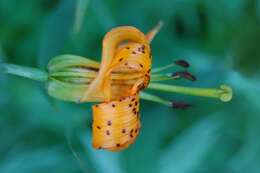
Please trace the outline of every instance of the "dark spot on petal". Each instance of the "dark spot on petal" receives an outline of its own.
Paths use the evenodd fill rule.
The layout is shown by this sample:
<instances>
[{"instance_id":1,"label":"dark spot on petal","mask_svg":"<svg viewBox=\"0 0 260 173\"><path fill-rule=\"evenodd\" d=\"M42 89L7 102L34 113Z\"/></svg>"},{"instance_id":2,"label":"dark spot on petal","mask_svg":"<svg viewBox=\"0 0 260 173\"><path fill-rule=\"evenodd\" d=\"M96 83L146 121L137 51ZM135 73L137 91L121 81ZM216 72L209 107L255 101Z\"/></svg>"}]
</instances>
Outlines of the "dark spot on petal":
<instances>
[{"instance_id":1,"label":"dark spot on petal","mask_svg":"<svg viewBox=\"0 0 260 173\"><path fill-rule=\"evenodd\" d=\"M132 107L132 104L129 104L129 107Z\"/></svg>"},{"instance_id":2,"label":"dark spot on petal","mask_svg":"<svg viewBox=\"0 0 260 173\"><path fill-rule=\"evenodd\" d=\"M97 126L97 129L101 129L101 127L99 126Z\"/></svg>"},{"instance_id":3,"label":"dark spot on petal","mask_svg":"<svg viewBox=\"0 0 260 173\"><path fill-rule=\"evenodd\" d=\"M139 132L138 131L138 129L135 129L135 133Z\"/></svg>"},{"instance_id":4,"label":"dark spot on petal","mask_svg":"<svg viewBox=\"0 0 260 173\"><path fill-rule=\"evenodd\" d=\"M123 59L124 58L120 58L119 61L122 61Z\"/></svg>"},{"instance_id":5,"label":"dark spot on petal","mask_svg":"<svg viewBox=\"0 0 260 173\"><path fill-rule=\"evenodd\" d=\"M134 101L135 99L136 98L132 98L131 101Z\"/></svg>"},{"instance_id":6,"label":"dark spot on petal","mask_svg":"<svg viewBox=\"0 0 260 173\"><path fill-rule=\"evenodd\" d=\"M135 105L136 107L138 103L138 102L136 100Z\"/></svg>"},{"instance_id":7,"label":"dark spot on petal","mask_svg":"<svg viewBox=\"0 0 260 173\"><path fill-rule=\"evenodd\" d=\"M120 146L119 142L118 144L116 144L117 147L121 147Z\"/></svg>"},{"instance_id":8,"label":"dark spot on petal","mask_svg":"<svg viewBox=\"0 0 260 173\"><path fill-rule=\"evenodd\" d=\"M130 136L132 139L134 137L131 133Z\"/></svg>"},{"instance_id":9,"label":"dark spot on petal","mask_svg":"<svg viewBox=\"0 0 260 173\"><path fill-rule=\"evenodd\" d=\"M109 121L107 121L107 125L110 126L112 125L112 123L109 119Z\"/></svg>"},{"instance_id":10,"label":"dark spot on petal","mask_svg":"<svg viewBox=\"0 0 260 173\"><path fill-rule=\"evenodd\" d=\"M126 130L124 129L122 129L122 133L126 133Z\"/></svg>"},{"instance_id":11,"label":"dark spot on petal","mask_svg":"<svg viewBox=\"0 0 260 173\"><path fill-rule=\"evenodd\" d=\"M108 129L106 132L106 135L110 135L110 131Z\"/></svg>"},{"instance_id":12,"label":"dark spot on petal","mask_svg":"<svg viewBox=\"0 0 260 173\"><path fill-rule=\"evenodd\" d=\"M142 68L143 68L143 65L141 64L138 65Z\"/></svg>"},{"instance_id":13,"label":"dark spot on petal","mask_svg":"<svg viewBox=\"0 0 260 173\"><path fill-rule=\"evenodd\" d=\"M115 107L115 104L112 104L112 107Z\"/></svg>"},{"instance_id":14,"label":"dark spot on petal","mask_svg":"<svg viewBox=\"0 0 260 173\"><path fill-rule=\"evenodd\" d=\"M134 51L131 53L136 54L136 52Z\"/></svg>"},{"instance_id":15,"label":"dark spot on petal","mask_svg":"<svg viewBox=\"0 0 260 173\"><path fill-rule=\"evenodd\" d=\"M130 49L129 45L128 47L127 45L126 49Z\"/></svg>"},{"instance_id":16,"label":"dark spot on petal","mask_svg":"<svg viewBox=\"0 0 260 173\"><path fill-rule=\"evenodd\" d=\"M98 149L102 149L101 145L99 148L98 146Z\"/></svg>"}]
</instances>

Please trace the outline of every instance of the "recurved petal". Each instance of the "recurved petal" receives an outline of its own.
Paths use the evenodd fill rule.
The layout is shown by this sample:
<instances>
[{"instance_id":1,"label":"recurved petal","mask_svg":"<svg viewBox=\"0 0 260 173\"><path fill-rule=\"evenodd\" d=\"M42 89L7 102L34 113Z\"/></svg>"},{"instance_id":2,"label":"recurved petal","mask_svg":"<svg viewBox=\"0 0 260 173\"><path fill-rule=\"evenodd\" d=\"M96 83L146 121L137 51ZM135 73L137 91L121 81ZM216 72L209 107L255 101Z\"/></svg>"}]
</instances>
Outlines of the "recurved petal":
<instances>
[{"instance_id":1,"label":"recurved petal","mask_svg":"<svg viewBox=\"0 0 260 173\"><path fill-rule=\"evenodd\" d=\"M92 106L93 112L93 123L92 127L93 135L93 147L97 149L104 149L112 151L118 151L128 147L128 146L134 142L139 133L141 125L140 123L139 106L139 99L137 94L130 96L121 99L117 101L113 101Z\"/></svg>"}]
</instances>

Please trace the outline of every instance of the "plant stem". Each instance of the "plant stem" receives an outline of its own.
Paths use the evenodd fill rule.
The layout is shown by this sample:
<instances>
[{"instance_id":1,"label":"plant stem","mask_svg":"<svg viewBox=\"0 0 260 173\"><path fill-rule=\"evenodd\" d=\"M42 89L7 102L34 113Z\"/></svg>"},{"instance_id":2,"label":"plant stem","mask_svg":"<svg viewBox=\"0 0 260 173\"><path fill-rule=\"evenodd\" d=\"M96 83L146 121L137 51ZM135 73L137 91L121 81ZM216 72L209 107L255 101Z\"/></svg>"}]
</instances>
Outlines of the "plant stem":
<instances>
[{"instance_id":1,"label":"plant stem","mask_svg":"<svg viewBox=\"0 0 260 173\"><path fill-rule=\"evenodd\" d=\"M48 77L48 75L46 71L41 70L37 68L28 67L17 65L11 64L7 64L3 63L5 64L1 64L0 69L5 73L6 73L23 77L42 82L47 81Z\"/></svg>"},{"instance_id":2,"label":"plant stem","mask_svg":"<svg viewBox=\"0 0 260 173\"><path fill-rule=\"evenodd\" d=\"M189 95L200 96L204 97L219 98L221 101L226 102L230 101L232 98L232 90L230 87L225 85L221 85L219 89L209 88L197 88L183 87L179 86L171 85L156 83L150 83L148 87L150 89L158 90L167 92L171 92Z\"/></svg>"}]
</instances>

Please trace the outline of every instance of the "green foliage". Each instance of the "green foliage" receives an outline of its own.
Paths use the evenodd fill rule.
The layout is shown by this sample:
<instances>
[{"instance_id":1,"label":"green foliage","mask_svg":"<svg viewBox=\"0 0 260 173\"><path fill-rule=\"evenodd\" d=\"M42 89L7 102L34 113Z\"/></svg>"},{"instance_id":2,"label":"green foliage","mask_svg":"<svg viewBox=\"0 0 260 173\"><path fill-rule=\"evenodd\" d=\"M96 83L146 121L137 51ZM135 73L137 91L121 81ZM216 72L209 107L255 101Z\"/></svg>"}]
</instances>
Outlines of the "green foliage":
<instances>
[{"instance_id":1,"label":"green foliage","mask_svg":"<svg viewBox=\"0 0 260 173\"><path fill-rule=\"evenodd\" d=\"M101 57L101 46L103 35L111 28L120 25L133 25L146 32L161 19L165 24L152 44L153 56L153 67L169 64L175 59L183 58L189 61L191 65L191 70L198 78L197 82L179 80L174 83L197 87L213 87L225 83L232 86L234 94L233 101L225 103L210 99L168 94L174 100L179 100L191 103L192 107L186 110L175 110L152 102L142 101L141 105L142 127L141 133L135 144L128 149L119 153L114 153L94 150L91 146L91 108L89 104L77 104L55 100L49 100L42 85L27 79L0 74L0 173L58 172L129 173L149 172L200 173L217 172L256 173L260 172L260 142L259 138L260 126L260 104L259 95L260 91L259 68L260 63L259 44L260 40L259 35L260 0L220 0L216 1L208 0L146 0L142 1L134 0L128 1L110 0L106 1L98 0L38 0L19 1L11 0L0 0L0 62L36 67L41 67L44 71L50 58L60 54L73 54L85 57ZM177 71L174 66L169 72Z\"/></svg>"}]
</instances>

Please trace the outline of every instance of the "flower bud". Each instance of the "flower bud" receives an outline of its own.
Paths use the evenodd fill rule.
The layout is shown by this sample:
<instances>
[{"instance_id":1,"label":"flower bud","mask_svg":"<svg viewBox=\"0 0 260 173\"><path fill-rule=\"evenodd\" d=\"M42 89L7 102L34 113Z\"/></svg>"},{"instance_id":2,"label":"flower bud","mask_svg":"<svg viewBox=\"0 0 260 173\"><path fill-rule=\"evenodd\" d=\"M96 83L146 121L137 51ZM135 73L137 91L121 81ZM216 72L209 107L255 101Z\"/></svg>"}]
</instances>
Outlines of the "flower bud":
<instances>
[{"instance_id":1,"label":"flower bud","mask_svg":"<svg viewBox=\"0 0 260 173\"><path fill-rule=\"evenodd\" d=\"M47 84L47 89L49 95L62 100L69 101L77 102L82 96L87 89L90 83L95 77L99 69L99 63L89 59L78 56L72 55L62 55L54 58L49 62L48 67L49 78Z\"/></svg>"}]
</instances>

